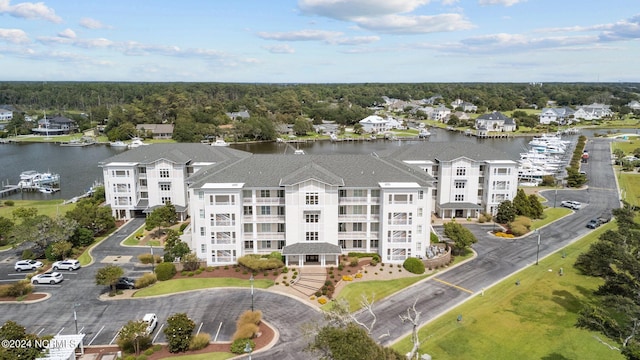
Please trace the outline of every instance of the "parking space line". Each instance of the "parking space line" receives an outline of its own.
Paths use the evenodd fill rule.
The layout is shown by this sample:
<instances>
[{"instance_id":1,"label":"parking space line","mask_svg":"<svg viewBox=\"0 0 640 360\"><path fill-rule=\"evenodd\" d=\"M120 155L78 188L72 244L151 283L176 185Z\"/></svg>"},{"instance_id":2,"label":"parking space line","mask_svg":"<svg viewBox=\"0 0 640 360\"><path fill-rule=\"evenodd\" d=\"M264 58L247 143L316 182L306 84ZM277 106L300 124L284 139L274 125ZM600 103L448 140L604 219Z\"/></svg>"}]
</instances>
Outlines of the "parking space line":
<instances>
[{"instance_id":1,"label":"parking space line","mask_svg":"<svg viewBox=\"0 0 640 360\"><path fill-rule=\"evenodd\" d=\"M78 333L82 333L82 331L83 331L85 327L83 326L78 332Z\"/></svg>"},{"instance_id":2,"label":"parking space line","mask_svg":"<svg viewBox=\"0 0 640 360\"><path fill-rule=\"evenodd\" d=\"M8 273L7 276L23 276L24 278L25 274L23 273Z\"/></svg>"},{"instance_id":3,"label":"parking space line","mask_svg":"<svg viewBox=\"0 0 640 360\"><path fill-rule=\"evenodd\" d=\"M455 288L459 290L464 291L471 294L474 294L474 292L465 288L449 283L443 280L437 279L439 278L434 278L434 280L444 284Z\"/></svg>"},{"instance_id":4,"label":"parking space line","mask_svg":"<svg viewBox=\"0 0 640 360\"><path fill-rule=\"evenodd\" d=\"M199 326L197 331L196 334L197 335L199 334L201 329L203 325L203 322L201 322L200 326Z\"/></svg>"},{"instance_id":5,"label":"parking space line","mask_svg":"<svg viewBox=\"0 0 640 360\"><path fill-rule=\"evenodd\" d=\"M152 342L153 343L157 342L156 341L156 337L157 338L161 331L164 326L164 324L161 324L160 328L157 330L156 334L153 339Z\"/></svg>"},{"instance_id":6,"label":"parking space line","mask_svg":"<svg viewBox=\"0 0 640 360\"><path fill-rule=\"evenodd\" d=\"M222 322L220 322L219 326L216 332L216 334L214 338L214 342L217 341L218 336L222 325Z\"/></svg>"},{"instance_id":7,"label":"parking space line","mask_svg":"<svg viewBox=\"0 0 640 360\"><path fill-rule=\"evenodd\" d=\"M16 281L18 280L12 279L3 279L5 280L0 280L0 282L11 282Z\"/></svg>"},{"instance_id":8,"label":"parking space line","mask_svg":"<svg viewBox=\"0 0 640 360\"><path fill-rule=\"evenodd\" d=\"M46 329L44 328L43 328L35 335L40 336L40 334Z\"/></svg>"},{"instance_id":9,"label":"parking space line","mask_svg":"<svg viewBox=\"0 0 640 360\"><path fill-rule=\"evenodd\" d=\"M56 335L60 335L60 334L64 329L66 327L62 327L58 332Z\"/></svg>"},{"instance_id":10,"label":"parking space line","mask_svg":"<svg viewBox=\"0 0 640 360\"><path fill-rule=\"evenodd\" d=\"M110 345L114 344L113 343L116 339L119 334L119 333L122 329L122 326L116 333L115 335L109 344Z\"/></svg>"},{"instance_id":11,"label":"parking space line","mask_svg":"<svg viewBox=\"0 0 640 360\"><path fill-rule=\"evenodd\" d=\"M105 327L106 326L102 326L102 327L96 334L92 339L87 345L88 346L92 344L93 342L102 331Z\"/></svg>"}]
</instances>

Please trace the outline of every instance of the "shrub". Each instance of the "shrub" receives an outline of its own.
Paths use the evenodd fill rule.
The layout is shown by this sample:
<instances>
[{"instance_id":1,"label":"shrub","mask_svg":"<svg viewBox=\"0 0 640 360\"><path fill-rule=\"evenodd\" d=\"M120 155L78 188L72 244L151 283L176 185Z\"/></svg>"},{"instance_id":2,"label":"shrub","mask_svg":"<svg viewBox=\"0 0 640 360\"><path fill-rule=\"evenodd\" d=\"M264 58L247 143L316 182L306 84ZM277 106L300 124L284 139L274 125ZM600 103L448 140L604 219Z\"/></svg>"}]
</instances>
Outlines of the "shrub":
<instances>
[{"instance_id":1,"label":"shrub","mask_svg":"<svg viewBox=\"0 0 640 360\"><path fill-rule=\"evenodd\" d=\"M343 281L352 281L353 279L354 278L350 275L343 275L342 278Z\"/></svg>"},{"instance_id":2,"label":"shrub","mask_svg":"<svg viewBox=\"0 0 640 360\"><path fill-rule=\"evenodd\" d=\"M323 305L327 303L327 299L323 297L322 298L318 298L318 304L319 302L322 306Z\"/></svg>"},{"instance_id":3,"label":"shrub","mask_svg":"<svg viewBox=\"0 0 640 360\"><path fill-rule=\"evenodd\" d=\"M321 291L316 291L315 294L316 297L320 297L322 295Z\"/></svg>"},{"instance_id":4,"label":"shrub","mask_svg":"<svg viewBox=\"0 0 640 360\"><path fill-rule=\"evenodd\" d=\"M33 287L29 281L30 280L24 280L24 279L10 285L7 291L7 296L12 297L20 297L28 294L32 292L33 291Z\"/></svg>"},{"instance_id":5,"label":"shrub","mask_svg":"<svg viewBox=\"0 0 640 360\"><path fill-rule=\"evenodd\" d=\"M154 349L152 348L148 348L150 349L146 349L143 353L145 355L149 356L153 354L154 353Z\"/></svg>"},{"instance_id":6,"label":"shrub","mask_svg":"<svg viewBox=\"0 0 640 360\"><path fill-rule=\"evenodd\" d=\"M406 270L414 274L423 274L425 271L425 267L423 262L419 259L414 257L409 257L411 258L408 258L404 261L403 266Z\"/></svg>"},{"instance_id":7,"label":"shrub","mask_svg":"<svg viewBox=\"0 0 640 360\"><path fill-rule=\"evenodd\" d=\"M167 318L167 327L163 330L168 342L168 350L172 353L188 351L193 331L195 328L195 323L188 317L186 313L177 313Z\"/></svg>"},{"instance_id":8,"label":"shrub","mask_svg":"<svg viewBox=\"0 0 640 360\"><path fill-rule=\"evenodd\" d=\"M139 355L137 358L136 356L136 360L147 360L147 356L143 354Z\"/></svg>"},{"instance_id":9,"label":"shrub","mask_svg":"<svg viewBox=\"0 0 640 360\"><path fill-rule=\"evenodd\" d=\"M189 350L194 350L192 351L204 349L209 343L210 341L210 335L207 333L198 333L200 334L194 336L191 340L189 346Z\"/></svg>"},{"instance_id":10,"label":"shrub","mask_svg":"<svg viewBox=\"0 0 640 360\"><path fill-rule=\"evenodd\" d=\"M241 324L248 323L258 325L260 324L262 317L262 312L260 311L244 311L246 312L242 313L238 319L237 324L238 328Z\"/></svg>"},{"instance_id":11,"label":"shrub","mask_svg":"<svg viewBox=\"0 0 640 360\"><path fill-rule=\"evenodd\" d=\"M162 281L168 280L172 278L177 272L174 263L164 262L159 264L155 267L155 272L157 276L157 280Z\"/></svg>"},{"instance_id":12,"label":"shrub","mask_svg":"<svg viewBox=\"0 0 640 360\"><path fill-rule=\"evenodd\" d=\"M357 273L355 276L355 278L362 278L363 274L361 273Z\"/></svg>"},{"instance_id":13,"label":"shrub","mask_svg":"<svg viewBox=\"0 0 640 360\"><path fill-rule=\"evenodd\" d=\"M250 339L254 337L257 332L258 332L259 328L256 324L246 323L241 326L237 327L236 331L233 336L233 341L240 339Z\"/></svg>"},{"instance_id":14,"label":"shrub","mask_svg":"<svg viewBox=\"0 0 640 360\"><path fill-rule=\"evenodd\" d=\"M157 275L154 273L146 273L143 275L135 281L135 287L139 289L147 287L153 284L157 281Z\"/></svg>"},{"instance_id":15,"label":"shrub","mask_svg":"<svg viewBox=\"0 0 640 360\"><path fill-rule=\"evenodd\" d=\"M375 266L379 263L374 259L372 259L370 263L371 266Z\"/></svg>"},{"instance_id":16,"label":"shrub","mask_svg":"<svg viewBox=\"0 0 640 360\"><path fill-rule=\"evenodd\" d=\"M15 204L13 200L6 200L5 202L4 200L4 205L9 206L14 206L14 204Z\"/></svg>"},{"instance_id":17,"label":"shrub","mask_svg":"<svg viewBox=\"0 0 640 360\"><path fill-rule=\"evenodd\" d=\"M357 257L353 257L349 259L349 262L351 267L355 267L358 266L359 259Z\"/></svg>"},{"instance_id":18,"label":"shrub","mask_svg":"<svg viewBox=\"0 0 640 360\"><path fill-rule=\"evenodd\" d=\"M523 224L517 223L511 223L510 226L511 233L515 236L521 236L527 233L529 231L528 230Z\"/></svg>"},{"instance_id":19,"label":"shrub","mask_svg":"<svg viewBox=\"0 0 640 360\"><path fill-rule=\"evenodd\" d=\"M31 249L27 249L23 251L21 257L22 255L22 259L35 259L35 255Z\"/></svg>"},{"instance_id":20,"label":"shrub","mask_svg":"<svg viewBox=\"0 0 640 360\"><path fill-rule=\"evenodd\" d=\"M267 270L272 270L280 268L284 266L284 264L280 258L281 257L269 257L265 258L259 255L255 254L249 254L239 258L238 263L253 272L263 272Z\"/></svg>"},{"instance_id":21,"label":"shrub","mask_svg":"<svg viewBox=\"0 0 640 360\"><path fill-rule=\"evenodd\" d=\"M179 228L179 232L182 233L183 233L186 228L188 225L188 223L182 223Z\"/></svg>"},{"instance_id":22,"label":"shrub","mask_svg":"<svg viewBox=\"0 0 640 360\"><path fill-rule=\"evenodd\" d=\"M230 351L235 354L245 354L245 352L246 344L249 343L251 348L251 349L255 349L255 343L249 339L244 338L246 339L240 339L234 340L230 348Z\"/></svg>"},{"instance_id":23,"label":"shrub","mask_svg":"<svg viewBox=\"0 0 640 360\"><path fill-rule=\"evenodd\" d=\"M153 255L150 253L144 253L137 256L138 260L143 264L151 264L153 261Z\"/></svg>"}]
</instances>

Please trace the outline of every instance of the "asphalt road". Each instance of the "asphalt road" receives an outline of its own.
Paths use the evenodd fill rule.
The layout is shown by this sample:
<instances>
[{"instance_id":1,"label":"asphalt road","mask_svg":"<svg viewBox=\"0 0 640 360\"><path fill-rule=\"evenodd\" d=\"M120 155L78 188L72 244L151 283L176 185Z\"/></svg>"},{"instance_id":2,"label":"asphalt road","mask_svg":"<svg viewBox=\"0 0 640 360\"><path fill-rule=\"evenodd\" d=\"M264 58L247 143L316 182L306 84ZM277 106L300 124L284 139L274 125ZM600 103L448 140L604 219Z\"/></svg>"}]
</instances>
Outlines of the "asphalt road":
<instances>
[{"instance_id":1,"label":"asphalt road","mask_svg":"<svg viewBox=\"0 0 640 360\"><path fill-rule=\"evenodd\" d=\"M141 319L147 311L158 314L158 326L153 334L155 342L165 342L163 331L167 317L175 313L184 312L195 321L197 330L209 333L214 341L229 341L235 329L235 322L239 315L251 306L250 289L212 289L154 298L100 301L98 297L107 288L95 285L95 273L106 264L102 261L108 256L121 256L119 263L125 269L128 276L137 277L152 269L137 263L137 254L150 252L148 248L121 247L120 242L142 225L144 219L133 219L92 251L96 263L73 272L63 272L65 279L60 285L38 285L36 291L46 291L53 295L48 300L32 304L1 304L0 322L13 320L25 326L28 331L41 335L50 334L72 334L76 332L75 309L78 331L86 334L84 345L103 345L115 343L117 332L127 321ZM562 200L576 200L583 203L583 208L573 214L543 228L540 233L541 244L538 250L536 233L517 240L496 239L488 234L492 226L470 225L470 229L480 240L473 248L479 255L472 260L430 279L421 282L395 295L376 302L374 307L378 319L372 336L383 345L390 345L410 332L412 325L400 321L398 315L403 313L415 302L423 324L454 307L495 283L524 267L535 263L536 257L542 258L555 252L590 231L585 226L588 220L597 217L605 210L619 207L619 198L612 168L608 140L591 138L587 145L590 155L589 163L582 166L589 176L588 189L548 191L543 194L549 199L548 206L559 205ZM316 309L296 299L262 290L256 290L254 296L255 308L262 311L264 319L279 331L279 341L271 350L253 355L254 359L289 359L312 358L309 353L301 353L309 340L303 336L303 327L321 322L323 317ZM19 259L12 253L0 253L0 281L15 281L14 262ZM372 319L362 311L357 317L367 324Z\"/></svg>"},{"instance_id":2,"label":"asphalt road","mask_svg":"<svg viewBox=\"0 0 640 360\"><path fill-rule=\"evenodd\" d=\"M539 253L537 243L538 235L534 233L519 239L499 239L488 234L492 229L492 225L466 225L479 240L472 248L478 253L476 258L441 274L423 281L393 296L380 300L374 305L377 321L372 336L383 345L388 345L411 333L412 324L400 322L399 314L404 314L416 301L416 309L421 312L420 324L424 324L458 305L504 278L525 267L535 264L537 257L542 258L559 250L591 231L585 226L589 220L597 217L604 212L620 206L619 196L611 162L610 139L589 139L587 146L590 156L589 162L581 168L588 173L588 188L580 190L565 189L556 191L550 190L540 193L548 199L546 206L560 205L561 200L575 200L583 203L582 209L541 229ZM372 318L367 312L360 312L357 317L366 324L371 322ZM573 264L567 263L564 269L570 269ZM436 228L437 232L442 233L442 228Z\"/></svg>"}]
</instances>

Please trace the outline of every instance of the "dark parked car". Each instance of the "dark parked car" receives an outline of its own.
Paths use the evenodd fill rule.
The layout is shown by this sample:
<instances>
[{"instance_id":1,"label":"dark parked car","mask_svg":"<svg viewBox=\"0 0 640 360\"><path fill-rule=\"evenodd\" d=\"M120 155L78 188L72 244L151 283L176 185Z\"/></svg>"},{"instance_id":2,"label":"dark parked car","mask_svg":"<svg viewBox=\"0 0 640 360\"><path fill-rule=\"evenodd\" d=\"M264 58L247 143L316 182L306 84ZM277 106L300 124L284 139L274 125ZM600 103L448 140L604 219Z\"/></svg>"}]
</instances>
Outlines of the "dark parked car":
<instances>
[{"instance_id":1,"label":"dark parked car","mask_svg":"<svg viewBox=\"0 0 640 360\"><path fill-rule=\"evenodd\" d=\"M135 287L135 279L127 277L122 277L117 281L116 285L116 289L134 289Z\"/></svg>"},{"instance_id":2,"label":"dark parked car","mask_svg":"<svg viewBox=\"0 0 640 360\"><path fill-rule=\"evenodd\" d=\"M587 223L586 227L591 229L595 229L601 225L600 221L597 219L592 219Z\"/></svg>"}]
</instances>

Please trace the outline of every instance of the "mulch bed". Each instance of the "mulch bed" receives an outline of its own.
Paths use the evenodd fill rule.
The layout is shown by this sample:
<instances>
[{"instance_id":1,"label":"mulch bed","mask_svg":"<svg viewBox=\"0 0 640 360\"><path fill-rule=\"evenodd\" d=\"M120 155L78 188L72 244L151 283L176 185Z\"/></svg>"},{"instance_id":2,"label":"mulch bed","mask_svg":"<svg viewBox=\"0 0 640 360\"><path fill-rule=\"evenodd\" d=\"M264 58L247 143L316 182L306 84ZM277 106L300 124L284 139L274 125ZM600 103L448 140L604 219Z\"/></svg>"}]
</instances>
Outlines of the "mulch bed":
<instances>
[{"instance_id":1,"label":"mulch bed","mask_svg":"<svg viewBox=\"0 0 640 360\"><path fill-rule=\"evenodd\" d=\"M28 301L39 300L44 298L48 295L47 294L41 293L31 293L24 297L19 301ZM0 297L0 302L13 301L18 301L17 298L13 297Z\"/></svg>"},{"instance_id":2,"label":"mulch bed","mask_svg":"<svg viewBox=\"0 0 640 360\"><path fill-rule=\"evenodd\" d=\"M193 278L210 278L214 277L225 278L233 278L249 280L251 276L250 272L245 270L240 266L225 266L221 266L217 267L211 267L199 274L194 271L192 276L186 275L190 272L178 272L172 279ZM280 275L280 271L271 270L266 272L266 277L264 272L257 273L253 276L255 280L265 279L274 280Z\"/></svg>"}]
</instances>

